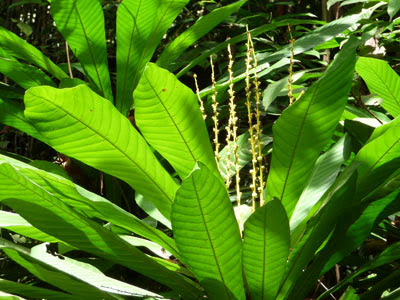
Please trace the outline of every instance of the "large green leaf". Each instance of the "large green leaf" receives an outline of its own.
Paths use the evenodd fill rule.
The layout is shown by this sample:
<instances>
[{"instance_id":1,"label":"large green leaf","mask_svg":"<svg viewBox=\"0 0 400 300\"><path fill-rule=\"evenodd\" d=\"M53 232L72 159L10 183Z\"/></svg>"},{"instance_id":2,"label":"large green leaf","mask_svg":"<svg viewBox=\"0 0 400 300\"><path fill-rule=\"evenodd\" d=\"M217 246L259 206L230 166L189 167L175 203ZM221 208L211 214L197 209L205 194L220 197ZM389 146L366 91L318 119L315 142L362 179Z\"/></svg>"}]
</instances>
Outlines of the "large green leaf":
<instances>
[{"instance_id":1,"label":"large green leaf","mask_svg":"<svg viewBox=\"0 0 400 300\"><path fill-rule=\"evenodd\" d=\"M132 94L139 81L147 62L149 62L162 38L176 17L189 0L125 0L118 6L117 17L117 96L116 105L119 111L125 115L132 105L133 101Z\"/></svg>"},{"instance_id":2,"label":"large green leaf","mask_svg":"<svg viewBox=\"0 0 400 300\"><path fill-rule=\"evenodd\" d=\"M4 228L17 233L21 235L41 241L46 242L58 242L59 240L53 237L48 235L34 227L28 222L23 218L17 214L0 210L0 228Z\"/></svg>"},{"instance_id":3,"label":"large green leaf","mask_svg":"<svg viewBox=\"0 0 400 300\"><path fill-rule=\"evenodd\" d=\"M325 153L320 156L317 160L310 179L302 193L290 220L290 226L292 234L292 241L293 239L294 232L301 232L307 220L307 216L313 206L320 200L323 195L335 181L343 163L347 160L350 154L350 139L347 135L342 138L330 149Z\"/></svg>"},{"instance_id":4,"label":"large green leaf","mask_svg":"<svg viewBox=\"0 0 400 300\"><path fill-rule=\"evenodd\" d=\"M279 200L274 199L255 211L246 222L244 226L243 265L246 279L252 299L274 299L277 292L286 269L286 264L289 253L290 241L290 237L289 222L284 208Z\"/></svg>"},{"instance_id":5,"label":"large green leaf","mask_svg":"<svg viewBox=\"0 0 400 300\"><path fill-rule=\"evenodd\" d=\"M329 236L338 220L344 215L346 211L351 210L353 206L358 205L358 199L354 196L356 189L356 163L342 173L324 196L322 200L324 204L310 220L301 238L292 248L288 261L287 273L285 274L283 283L280 288L277 298L279 300L296 298L296 296L290 295L297 283L302 283L298 280L302 275L304 270L313 258L318 249ZM301 293L308 293L305 289Z\"/></svg>"},{"instance_id":6,"label":"large green leaf","mask_svg":"<svg viewBox=\"0 0 400 300\"><path fill-rule=\"evenodd\" d=\"M381 133L379 136L373 133L369 141L358 153L355 159L356 162L360 163L359 171L359 184L360 196L365 194L375 187L375 183L377 183L377 175L379 171L379 168L385 168L385 166L392 168L399 168L398 163L393 163L400 158L400 124L391 122L390 126L385 125L384 131L378 128L373 132L377 131ZM382 175L387 177L388 173L383 171Z\"/></svg>"},{"instance_id":7,"label":"large green leaf","mask_svg":"<svg viewBox=\"0 0 400 300\"><path fill-rule=\"evenodd\" d=\"M400 2L397 0L389 0L388 9L388 13L391 19L392 19L400 9Z\"/></svg>"},{"instance_id":8,"label":"large green leaf","mask_svg":"<svg viewBox=\"0 0 400 300\"><path fill-rule=\"evenodd\" d=\"M74 260L64 256L60 257L47 252L46 244L41 244L30 249L17 246L10 243L0 238L2 250L12 259L39 278L79 298L96 299L123 299L116 295L145 296L158 296L158 295L142 289L114 279L106 276L98 269L88 264Z\"/></svg>"},{"instance_id":9,"label":"large green leaf","mask_svg":"<svg viewBox=\"0 0 400 300\"><path fill-rule=\"evenodd\" d=\"M164 233L152 227L136 217L122 209L108 200L86 190L76 185L68 179L58 176L47 171L37 169L31 165L25 164L14 159L1 155L0 160L8 163L16 168L27 178L38 186L61 199L65 203L76 210L90 216L93 216L121 227L145 238L157 243L176 257L180 258L174 241Z\"/></svg>"},{"instance_id":10,"label":"large green leaf","mask_svg":"<svg viewBox=\"0 0 400 300\"><path fill-rule=\"evenodd\" d=\"M168 69L169 64L173 63L186 49L206 34L216 26L222 22L229 16L237 11L247 0L241 0L232 4L221 7L214 10L197 20L196 23L189 28L170 43L164 50L158 58L156 63L161 67Z\"/></svg>"},{"instance_id":11,"label":"large green leaf","mask_svg":"<svg viewBox=\"0 0 400 300\"><path fill-rule=\"evenodd\" d=\"M51 13L58 29L68 43L72 51L79 61L90 79L99 89L102 95L109 100L113 99L108 67L107 50L105 37L104 18L101 3L97 0L53 0L51 3Z\"/></svg>"},{"instance_id":12,"label":"large green leaf","mask_svg":"<svg viewBox=\"0 0 400 300\"><path fill-rule=\"evenodd\" d=\"M383 99L382 105L392 116L396 117L400 115L400 76L383 60L366 57L360 57L357 62L356 66L356 70L366 83L371 93L376 94Z\"/></svg>"},{"instance_id":13,"label":"large green leaf","mask_svg":"<svg viewBox=\"0 0 400 300\"><path fill-rule=\"evenodd\" d=\"M189 297L195 297L199 293L192 283L178 274L169 270L122 239L116 234L70 208L56 195L50 193L31 181L16 168L3 161L0 165L0 201L18 213L31 224L40 230L74 247L122 265L151 278L176 290Z\"/></svg>"},{"instance_id":14,"label":"large green leaf","mask_svg":"<svg viewBox=\"0 0 400 300\"><path fill-rule=\"evenodd\" d=\"M32 66L25 64L21 63L15 59L0 56L0 72L11 79L19 85L25 89L35 86L42 85L46 85L55 86L54 82L44 73L40 70Z\"/></svg>"},{"instance_id":15,"label":"large green leaf","mask_svg":"<svg viewBox=\"0 0 400 300\"><path fill-rule=\"evenodd\" d=\"M25 94L25 115L45 138L47 143L58 151L125 181L149 200L153 202L163 215L169 219L171 207L177 189L177 185L157 160L142 136L136 131L127 118L120 114L112 104L99 96L86 86L82 85L74 88L58 89L50 87L38 87L32 88Z\"/></svg>"},{"instance_id":16,"label":"large green leaf","mask_svg":"<svg viewBox=\"0 0 400 300\"><path fill-rule=\"evenodd\" d=\"M146 68L134 94L135 102L135 117L136 123L145 138L160 154L164 156L177 172L181 178L185 178L193 169L197 161L201 161L218 176L218 171L208 133L198 103L196 96L189 88L177 80L175 76L166 70L159 68L156 64L149 63Z\"/></svg>"},{"instance_id":17,"label":"large green leaf","mask_svg":"<svg viewBox=\"0 0 400 300\"><path fill-rule=\"evenodd\" d=\"M64 72L39 50L3 27L0 26L0 48L4 49L11 55L22 59L35 65L48 72L60 80L64 78L68 78L68 75Z\"/></svg>"},{"instance_id":18,"label":"large green leaf","mask_svg":"<svg viewBox=\"0 0 400 300\"><path fill-rule=\"evenodd\" d=\"M24 113L24 106L16 101L6 100L0 99L0 123L13 127L34 137L40 140L44 141L42 136L30 122L25 118Z\"/></svg>"},{"instance_id":19,"label":"large green leaf","mask_svg":"<svg viewBox=\"0 0 400 300\"><path fill-rule=\"evenodd\" d=\"M274 141L271 166L267 183L267 196L276 197L281 200L290 218L297 202L311 175L315 163L320 153L331 137L343 112L351 85L356 58L354 49L359 45L359 40L352 40L347 43L321 78L309 88L303 96L284 111L273 127Z\"/></svg>"},{"instance_id":20,"label":"large green leaf","mask_svg":"<svg viewBox=\"0 0 400 300\"><path fill-rule=\"evenodd\" d=\"M188 178L183 180L182 185L177 193L172 212L172 226L176 242L184 261L205 289L210 299L245 299L241 264L241 240L238 225L224 185L200 162Z\"/></svg>"},{"instance_id":21,"label":"large green leaf","mask_svg":"<svg viewBox=\"0 0 400 300\"><path fill-rule=\"evenodd\" d=\"M381 2L372 7L362 11L361 13L347 16L331 22L307 34L303 37L295 41L295 46L294 50L295 54L299 54L311 49L316 46L330 40L355 24L362 19L368 19L374 11L377 8L385 4ZM195 66L201 63L211 55L211 54L216 53L226 48L228 44L234 44L247 39L246 33L243 33L228 40L209 50L204 52L198 57L193 60L185 67L181 69L177 75L179 77L186 73ZM269 24L264 25L250 31L253 37L276 28L289 25L294 26L300 24L320 24L322 21L306 20L288 19ZM291 53L291 44L282 49L273 53L264 53L259 55L259 64L263 64L281 59L285 57L290 57Z\"/></svg>"},{"instance_id":22,"label":"large green leaf","mask_svg":"<svg viewBox=\"0 0 400 300\"><path fill-rule=\"evenodd\" d=\"M39 287L27 284L23 284L3 279L0 279L0 290L8 293L12 293L17 294L31 298L45 299L60 300L74 300L75 298L69 294L57 291Z\"/></svg>"}]
</instances>

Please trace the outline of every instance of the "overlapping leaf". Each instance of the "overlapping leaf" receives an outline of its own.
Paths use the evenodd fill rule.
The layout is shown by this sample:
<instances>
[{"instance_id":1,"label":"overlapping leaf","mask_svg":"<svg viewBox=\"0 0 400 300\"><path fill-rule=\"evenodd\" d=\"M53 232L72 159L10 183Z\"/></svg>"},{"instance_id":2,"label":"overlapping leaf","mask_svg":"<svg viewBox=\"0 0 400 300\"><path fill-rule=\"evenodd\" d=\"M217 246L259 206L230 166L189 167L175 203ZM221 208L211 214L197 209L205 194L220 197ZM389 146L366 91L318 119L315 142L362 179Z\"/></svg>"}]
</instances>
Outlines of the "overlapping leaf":
<instances>
[{"instance_id":1,"label":"overlapping leaf","mask_svg":"<svg viewBox=\"0 0 400 300\"><path fill-rule=\"evenodd\" d=\"M55 86L54 82L44 73L40 70L32 66L25 64L21 63L15 59L0 56L0 72L11 79L19 85L25 89L27 89L34 86L45 85Z\"/></svg>"},{"instance_id":2,"label":"overlapping leaf","mask_svg":"<svg viewBox=\"0 0 400 300\"><path fill-rule=\"evenodd\" d=\"M114 233L80 214L69 207L59 198L32 182L14 167L3 161L0 165L0 201L4 203L18 213L31 224L40 230L72 246L123 265L179 291L189 297L195 297L198 293L197 289L185 279L179 275L167 269L119 237Z\"/></svg>"},{"instance_id":3,"label":"overlapping leaf","mask_svg":"<svg viewBox=\"0 0 400 300\"><path fill-rule=\"evenodd\" d=\"M284 208L279 200L272 200L262 207L256 210L245 223L244 228L243 265L246 279L252 299L274 299L278 290L286 268L287 258L289 254L290 238L289 222Z\"/></svg>"},{"instance_id":4,"label":"overlapping leaf","mask_svg":"<svg viewBox=\"0 0 400 300\"><path fill-rule=\"evenodd\" d=\"M199 163L190 176L183 180L182 185L177 193L172 212L172 225L176 242L184 261L205 289L210 299L245 299L241 263L241 240L238 226L225 187L203 164Z\"/></svg>"},{"instance_id":5,"label":"overlapping leaf","mask_svg":"<svg viewBox=\"0 0 400 300\"><path fill-rule=\"evenodd\" d=\"M216 26L222 22L230 15L236 12L247 0L241 0L232 4L221 7L214 10L197 20L196 23L189 28L184 32L177 37L172 43L167 46L158 58L156 63L161 67L168 69L168 65L172 63L176 59L190 46L206 34Z\"/></svg>"},{"instance_id":6,"label":"overlapping leaf","mask_svg":"<svg viewBox=\"0 0 400 300\"><path fill-rule=\"evenodd\" d=\"M121 113L125 115L132 106L132 94L139 81L147 62L149 62L161 39L184 6L190 1L188 0L124 0L119 6L117 13L117 95L116 106Z\"/></svg>"},{"instance_id":7,"label":"overlapping leaf","mask_svg":"<svg viewBox=\"0 0 400 300\"><path fill-rule=\"evenodd\" d=\"M100 2L96 0L53 0L51 3L51 13L58 29L68 43L71 49L80 62L88 76L99 89L102 95L109 100L113 99L109 74L108 67L107 50L105 37L104 18Z\"/></svg>"},{"instance_id":8,"label":"overlapping leaf","mask_svg":"<svg viewBox=\"0 0 400 300\"><path fill-rule=\"evenodd\" d=\"M5 125L13 127L22 131L40 140L44 141L42 136L30 122L25 118L23 105L16 101L4 100L0 98L0 122Z\"/></svg>"},{"instance_id":9,"label":"overlapping leaf","mask_svg":"<svg viewBox=\"0 0 400 300\"><path fill-rule=\"evenodd\" d=\"M356 70L366 83L371 93L376 94L384 99L381 105L393 116L396 117L400 115L400 77L385 61L373 58L364 57L360 57L357 62L356 66Z\"/></svg>"},{"instance_id":10,"label":"overlapping leaf","mask_svg":"<svg viewBox=\"0 0 400 300\"><path fill-rule=\"evenodd\" d=\"M68 78L68 75L63 71L56 65L46 56L40 51L36 48L25 41L13 33L4 28L0 26L0 48L4 49L11 55L24 60L33 64L48 72L60 80L64 78Z\"/></svg>"},{"instance_id":11,"label":"overlapping leaf","mask_svg":"<svg viewBox=\"0 0 400 300\"><path fill-rule=\"evenodd\" d=\"M2 250L11 258L26 269L42 280L51 284L79 298L98 299L120 299L120 297L114 297L114 294L144 297L145 296L158 296L158 295L140 288L122 282L106 276L99 270L91 265L62 256L62 257L47 253L46 244L41 244L30 249L14 245L0 238L2 246Z\"/></svg>"},{"instance_id":12,"label":"overlapping leaf","mask_svg":"<svg viewBox=\"0 0 400 300\"><path fill-rule=\"evenodd\" d=\"M197 161L201 161L203 163L217 175L218 173L213 151L210 143L206 126L199 108L198 101L194 93L186 86L177 80L175 76L166 70L159 68L156 64L149 63L134 93L135 103L135 120L141 132L145 138L160 154L164 156L175 169L182 179L184 178L191 172Z\"/></svg>"},{"instance_id":13,"label":"overlapping leaf","mask_svg":"<svg viewBox=\"0 0 400 300\"><path fill-rule=\"evenodd\" d=\"M281 200L287 212L290 217L299 198L309 179L318 156L331 137L343 112L351 85L356 57L355 56L355 48L359 45L359 40L351 40L341 51L325 73L317 82L313 84L301 98L284 111L273 127L274 141L271 166L266 188L268 197L276 197Z\"/></svg>"},{"instance_id":14,"label":"overlapping leaf","mask_svg":"<svg viewBox=\"0 0 400 300\"><path fill-rule=\"evenodd\" d=\"M31 165L25 164L14 159L0 155L0 162L7 162L17 169L27 178L38 186L61 199L65 203L77 211L81 211L90 216L93 216L121 227L145 238L157 243L176 257L180 258L174 241L162 232L152 227L136 217L107 200L76 185L71 181L67 179L51 173L47 167L45 171L36 168Z\"/></svg>"},{"instance_id":15,"label":"overlapping leaf","mask_svg":"<svg viewBox=\"0 0 400 300\"><path fill-rule=\"evenodd\" d=\"M45 138L47 143L58 151L125 181L149 200L153 202L163 215L169 219L171 206L177 189L177 185L159 163L140 134L135 130L127 118L121 115L113 105L93 92L86 86L80 86L61 90L45 86L32 88L25 94L25 115Z\"/></svg>"}]
</instances>

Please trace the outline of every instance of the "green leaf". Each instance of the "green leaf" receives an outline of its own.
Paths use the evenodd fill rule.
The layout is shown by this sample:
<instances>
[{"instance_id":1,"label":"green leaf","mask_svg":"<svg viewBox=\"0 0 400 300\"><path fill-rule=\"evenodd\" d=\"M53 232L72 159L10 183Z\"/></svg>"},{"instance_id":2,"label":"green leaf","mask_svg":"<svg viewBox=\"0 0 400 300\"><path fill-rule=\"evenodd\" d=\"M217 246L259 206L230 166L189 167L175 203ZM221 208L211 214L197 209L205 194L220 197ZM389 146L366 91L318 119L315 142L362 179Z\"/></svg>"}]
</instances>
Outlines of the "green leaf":
<instances>
[{"instance_id":1,"label":"green leaf","mask_svg":"<svg viewBox=\"0 0 400 300\"><path fill-rule=\"evenodd\" d=\"M350 286L341 297L339 300L358 300L360 299L358 295L356 294L356 290Z\"/></svg>"},{"instance_id":2,"label":"green leaf","mask_svg":"<svg viewBox=\"0 0 400 300\"><path fill-rule=\"evenodd\" d=\"M24 106L16 101L13 101L0 99L0 123L13 127L32 136L33 137L43 141L43 137L41 135L31 123L25 118L24 113Z\"/></svg>"},{"instance_id":3,"label":"green leaf","mask_svg":"<svg viewBox=\"0 0 400 300\"><path fill-rule=\"evenodd\" d=\"M8 163L2 162L0 166L0 201L18 213L31 224L40 230L74 247L122 265L151 278L172 288L179 291L188 298L197 296L199 292L190 281L167 269L122 239L114 233L67 206L62 199L47 191L25 177L23 173Z\"/></svg>"},{"instance_id":4,"label":"green leaf","mask_svg":"<svg viewBox=\"0 0 400 300\"><path fill-rule=\"evenodd\" d=\"M321 198L324 194L334 182L341 169L342 164L347 160L350 154L350 149L351 145L349 136L345 136L335 143L335 145L325 153L320 156L317 160L308 183L306 187L303 191L297 203L291 218L290 223L291 232L292 236L292 240L296 240L296 235L301 232L302 232L308 220L307 217L312 208Z\"/></svg>"},{"instance_id":5,"label":"green leaf","mask_svg":"<svg viewBox=\"0 0 400 300\"><path fill-rule=\"evenodd\" d=\"M216 176L219 175L212 147L209 138L206 126L201 113L196 95L186 86L177 80L175 76L166 70L159 68L156 64L149 63L146 68L134 94L135 102L135 117L136 123L145 138L161 155L165 157L172 166L177 172L181 178L185 178L193 169L197 161L204 163Z\"/></svg>"},{"instance_id":6,"label":"green leaf","mask_svg":"<svg viewBox=\"0 0 400 300\"><path fill-rule=\"evenodd\" d=\"M397 0L389 0L388 9L388 13L390 17L391 21L392 19L400 9L400 2Z\"/></svg>"},{"instance_id":7,"label":"green leaf","mask_svg":"<svg viewBox=\"0 0 400 300\"><path fill-rule=\"evenodd\" d=\"M33 285L23 284L3 279L0 279L0 290L9 293L19 294L20 295L31 298L45 299L60 300L74 300L75 298L69 294L61 292L43 288L34 286Z\"/></svg>"},{"instance_id":8,"label":"green leaf","mask_svg":"<svg viewBox=\"0 0 400 300\"><path fill-rule=\"evenodd\" d=\"M116 106L121 113L125 115L130 109L133 103L132 94L138 83L141 77L147 62L149 62L162 38L167 31L171 24L189 0L148 0L144 1L130 0L125 0L118 6L117 17L117 95Z\"/></svg>"},{"instance_id":9,"label":"green leaf","mask_svg":"<svg viewBox=\"0 0 400 300\"><path fill-rule=\"evenodd\" d=\"M241 240L238 225L224 185L200 162L190 176L183 180L182 184L177 193L172 212L172 226L176 242L184 261L205 289L210 299L245 299L241 262Z\"/></svg>"},{"instance_id":10,"label":"green leaf","mask_svg":"<svg viewBox=\"0 0 400 300\"><path fill-rule=\"evenodd\" d=\"M34 227L28 222L23 218L17 214L0 210L0 228L4 228L24 236L45 242L58 242L59 240L53 237L46 234Z\"/></svg>"},{"instance_id":11,"label":"green leaf","mask_svg":"<svg viewBox=\"0 0 400 300\"><path fill-rule=\"evenodd\" d=\"M87 215L93 216L121 227L134 233L157 243L173 254L176 258L180 257L174 241L164 233L150 226L135 216L127 212L111 202L74 184L73 182L67 179L45 171L37 169L31 165L28 165L7 157L0 155L0 162L4 161L12 165L16 168L27 178L38 186L61 199L66 204L78 211L83 212Z\"/></svg>"},{"instance_id":12,"label":"green leaf","mask_svg":"<svg viewBox=\"0 0 400 300\"><path fill-rule=\"evenodd\" d=\"M190 61L190 63L179 71L177 75L178 78L187 73L191 69L197 65L203 63L211 55L227 48L228 44L233 45L243 41L247 40L247 33L245 32L240 34L225 41L220 43L212 49L204 51L201 55ZM254 29L250 30L252 37L255 37L264 33L264 32L271 31L277 28L282 27L286 27L289 25L293 26L301 24L320 24L324 22L313 20L306 20L290 19L277 22L260 26ZM175 71L175 68L173 69L170 68L171 71ZM290 57L290 54L286 55Z\"/></svg>"},{"instance_id":13,"label":"green leaf","mask_svg":"<svg viewBox=\"0 0 400 300\"><path fill-rule=\"evenodd\" d=\"M45 138L47 143L58 151L66 155L77 159L91 166L125 181L149 200L153 202L163 215L169 219L171 207L177 189L177 185L157 160L142 136L136 131L127 118L120 114L112 104L99 96L86 86L82 85L74 88L58 89L47 87L37 87L29 89L25 96L25 115Z\"/></svg>"},{"instance_id":14,"label":"green leaf","mask_svg":"<svg viewBox=\"0 0 400 300\"><path fill-rule=\"evenodd\" d=\"M392 116L396 117L400 115L400 77L385 61L373 58L365 57L360 57L357 62L356 69L367 85L371 93L376 94L383 99L382 105Z\"/></svg>"},{"instance_id":15,"label":"green leaf","mask_svg":"<svg viewBox=\"0 0 400 300\"><path fill-rule=\"evenodd\" d=\"M34 86L45 85L55 86L54 82L44 73L40 70L32 66L18 62L16 59L1 57L0 55L0 72L11 79L19 85L25 89L27 89Z\"/></svg>"},{"instance_id":16,"label":"green leaf","mask_svg":"<svg viewBox=\"0 0 400 300\"><path fill-rule=\"evenodd\" d=\"M302 237L293 247L288 260L288 266L283 283L280 288L279 294L276 299L278 300L299 298L302 299L303 294L307 294L308 289L301 289L301 284L305 282L300 280L303 275L303 271L314 257L316 252L331 233L337 221L348 210L358 203L355 193L356 189L356 163L351 168L347 168L338 178L335 183L325 195L323 200L324 204L310 220ZM299 287L294 293L293 290L295 287Z\"/></svg>"},{"instance_id":17,"label":"green leaf","mask_svg":"<svg viewBox=\"0 0 400 300\"><path fill-rule=\"evenodd\" d=\"M121 295L138 296L159 296L153 293L106 276L98 269L88 264L74 260L64 256L58 256L47 252L46 244L41 244L30 249L11 245L4 240L0 239L0 243L3 247L2 249L8 256L39 278L55 286L80 298L96 299L121 299L119 296L115 297L111 294Z\"/></svg>"},{"instance_id":18,"label":"green leaf","mask_svg":"<svg viewBox=\"0 0 400 300\"><path fill-rule=\"evenodd\" d=\"M239 10L239 8L248 0L241 0L232 4L221 7L214 10L199 19L189 28L172 41L164 50L158 58L156 63L161 67L168 69L169 64L173 62L189 47L198 40L223 21L229 16Z\"/></svg>"},{"instance_id":19,"label":"green leaf","mask_svg":"<svg viewBox=\"0 0 400 300\"><path fill-rule=\"evenodd\" d=\"M101 3L97 0L53 0L51 3L51 14L55 22L58 29L68 43L73 53L77 57L91 81L99 88L102 96L112 101L113 98L108 68L107 50L105 37L104 18Z\"/></svg>"},{"instance_id":20,"label":"green leaf","mask_svg":"<svg viewBox=\"0 0 400 300\"><path fill-rule=\"evenodd\" d=\"M4 49L11 55L24 60L33 64L48 72L60 80L64 78L68 78L68 75L64 72L39 50L3 27L0 26L0 48Z\"/></svg>"},{"instance_id":21,"label":"green leaf","mask_svg":"<svg viewBox=\"0 0 400 300\"><path fill-rule=\"evenodd\" d=\"M246 279L252 299L274 299L277 292L286 269L286 264L289 253L290 241L290 237L289 222L285 210L280 201L274 199L256 210L245 223L244 228L243 261L243 266Z\"/></svg>"},{"instance_id":22,"label":"green leaf","mask_svg":"<svg viewBox=\"0 0 400 300\"><path fill-rule=\"evenodd\" d=\"M361 164L358 170L359 176L359 180L358 182L359 188L362 192L363 196L375 186L370 184L376 181L376 174L373 173L381 167L390 164L394 167L398 164L393 165L393 161L400 158L400 126L399 122L391 122L391 126L384 125L385 127L385 131L376 129L375 130L382 133L378 136L373 133L369 141L358 153L354 160ZM389 175L386 171L383 175Z\"/></svg>"},{"instance_id":23,"label":"green leaf","mask_svg":"<svg viewBox=\"0 0 400 300\"><path fill-rule=\"evenodd\" d=\"M303 96L284 111L273 127L274 140L271 165L266 188L268 197L276 197L281 200L290 218L302 192L306 186L318 157L320 153L329 141L343 112L351 86L356 58L354 49L359 45L359 40L352 40L347 43L321 78L309 88Z\"/></svg>"}]
</instances>

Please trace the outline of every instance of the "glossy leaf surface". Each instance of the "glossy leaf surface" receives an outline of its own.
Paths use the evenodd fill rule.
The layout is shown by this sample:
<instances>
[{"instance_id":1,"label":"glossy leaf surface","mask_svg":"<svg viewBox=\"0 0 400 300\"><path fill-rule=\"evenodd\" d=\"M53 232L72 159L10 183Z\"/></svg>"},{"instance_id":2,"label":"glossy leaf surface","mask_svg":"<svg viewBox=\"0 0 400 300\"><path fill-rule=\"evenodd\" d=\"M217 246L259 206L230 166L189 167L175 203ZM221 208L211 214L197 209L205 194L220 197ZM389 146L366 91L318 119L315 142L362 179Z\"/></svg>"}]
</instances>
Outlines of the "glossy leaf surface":
<instances>
[{"instance_id":1,"label":"glossy leaf surface","mask_svg":"<svg viewBox=\"0 0 400 300\"><path fill-rule=\"evenodd\" d=\"M190 176L183 180L182 185L177 193L172 212L172 225L176 242L184 261L205 289L210 299L245 299L241 264L241 240L238 226L225 187L203 164L199 163Z\"/></svg>"},{"instance_id":2,"label":"glossy leaf surface","mask_svg":"<svg viewBox=\"0 0 400 300\"><path fill-rule=\"evenodd\" d=\"M237 11L248 0L241 0L234 3L216 9L212 11L206 15L197 20L195 24L194 24L170 43L164 50L158 58L156 63L161 67L168 69L169 64L173 63L179 56L181 54L190 46L227 18L229 16Z\"/></svg>"},{"instance_id":3,"label":"glossy leaf surface","mask_svg":"<svg viewBox=\"0 0 400 300\"><path fill-rule=\"evenodd\" d=\"M174 75L166 70L159 68L156 64L149 63L134 93L135 103L135 117L136 123L146 140L163 156L164 156L182 178L184 178L191 172L197 161L201 161L203 163L217 175L218 173L213 151L208 135L207 129L200 110L196 96L189 88L176 79Z\"/></svg>"},{"instance_id":4,"label":"glossy leaf surface","mask_svg":"<svg viewBox=\"0 0 400 300\"><path fill-rule=\"evenodd\" d=\"M117 17L117 95L116 106L121 113L125 115L131 107L133 102L132 94L140 79L146 65L150 60L159 43L171 24L189 0L125 0L118 6Z\"/></svg>"},{"instance_id":5,"label":"glossy leaf surface","mask_svg":"<svg viewBox=\"0 0 400 300\"><path fill-rule=\"evenodd\" d=\"M396 117L400 115L400 76L383 60L366 57L360 57L357 62L356 66L356 70L366 83L371 93L376 94L384 99L381 105L393 116Z\"/></svg>"},{"instance_id":6,"label":"glossy leaf surface","mask_svg":"<svg viewBox=\"0 0 400 300\"><path fill-rule=\"evenodd\" d=\"M140 134L135 130L127 118L120 114L113 105L93 92L86 86L81 86L61 90L49 87L39 87L30 89L25 96L25 115L46 139L49 145L58 151L125 181L148 199L153 202L163 215L169 218L171 206L174 198L177 185L159 163Z\"/></svg>"},{"instance_id":7,"label":"glossy leaf surface","mask_svg":"<svg viewBox=\"0 0 400 300\"><path fill-rule=\"evenodd\" d=\"M244 228L243 263L244 270L251 297L253 299L274 299L278 290L286 268L286 264L289 253L290 237L289 222L284 208L279 200L272 200L262 207L258 208L245 223Z\"/></svg>"},{"instance_id":8,"label":"glossy leaf surface","mask_svg":"<svg viewBox=\"0 0 400 300\"><path fill-rule=\"evenodd\" d=\"M360 42L352 40L348 43L337 56L323 76L307 90L303 96L284 111L273 127L274 141L271 166L266 188L268 197L276 197L281 200L290 218L297 202L311 175L315 163L322 149L329 141L343 112L351 85L356 57L355 49Z\"/></svg>"},{"instance_id":9,"label":"glossy leaf surface","mask_svg":"<svg viewBox=\"0 0 400 300\"><path fill-rule=\"evenodd\" d=\"M46 56L40 51L36 48L28 43L24 40L13 33L4 28L0 26L0 48L4 49L10 54L15 57L23 59L35 65L48 72L60 80L64 78L68 78L68 75L61 69L56 65Z\"/></svg>"},{"instance_id":10,"label":"glossy leaf surface","mask_svg":"<svg viewBox=\"0 0 400 300\"><path fill-rule=\"evenodd\" d=\"M107 49L105 37L104 18L101 3L97 0L53 0L51 3L51 13L58 29L68 43L73 53L77 57L91 81L98 87L102 95L109 100L113 99L108 69Z\"/></svg>"}]
</instances>

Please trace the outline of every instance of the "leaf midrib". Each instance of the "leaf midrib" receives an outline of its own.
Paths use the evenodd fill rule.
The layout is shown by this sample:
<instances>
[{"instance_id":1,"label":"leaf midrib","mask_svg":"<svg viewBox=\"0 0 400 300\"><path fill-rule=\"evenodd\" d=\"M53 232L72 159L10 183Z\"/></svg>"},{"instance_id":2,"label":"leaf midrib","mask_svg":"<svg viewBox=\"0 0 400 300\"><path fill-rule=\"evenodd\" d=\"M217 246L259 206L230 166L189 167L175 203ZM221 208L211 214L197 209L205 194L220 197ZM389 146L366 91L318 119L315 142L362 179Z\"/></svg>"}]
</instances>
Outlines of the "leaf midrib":
<instances>
[{"instance_id":1,"label":"leaf midrib","mask_svg":"<svg viewBox=\"0 0 400 300\"><path fill-rule=\"evenodd\" d=\"M195 156L191 150L188 143L185 138L182 132L167 108L162 99L156 91L150 80L149 80L147 76L144 76L153 92L163 107L169 118L178 132L187 149L191 156L194 162L196 162L197 161ZM174 77L174 84L176 80Z\"/></svg>"},{"instance_id":2,"label":"leaf midrib","mask_svg":"<svg viewBox=\"0 0 400 300\"><path fill-rule=\"evenodd\" d=\"M171 199L155 181L144 170L120 148L115 144L114 144L108 139L93 128L69 112L67 111L62 107L41 96L37 95L33 95L39 98L57 107L57 108L61 110L67 115L71 117L75 120L82 124L82 125L90 130L110 144L111 146L117 150L141 171L158 189L171 203L173 203L173 199Z\"/></svg>"},{"instance_id":3,"label":"leaf midrib","mask_svg":"<svg viewBox=\"0 0 400 300\"><path fill-rule=\"evenodd\" d=\"M228 299L231 299L229 292L228 292L224 277L223 276L219 262L214 245L212 241L211 235L205 219L205 217L198 192L197 190L197 186L194 179L195 174L194 173L191 177L193 189L195 193L198 205L201 215L204 226L210 245L213 256L214 259L218 270L219 275L223 284L225 294L227 295Z\"/></svg>"},{"instance_id":4,"label":"leaf midrib","mask_svg":"<svg viewBox=\"0 0 400 300\"><path fill-rule=\"evenodd\" d=\"M73 3L73 5L75 9L77 15L83 31L84 32L84 36L89 50L90 56L91 58L95 69L96 75L100 85L100 89L105 97L105 93L101 78L100 77L100 76L96 62L96 60L86 32L86 29L83 23L78 9L76 5L76 0L74 0Z\"/></svg>"}]
</instances>

